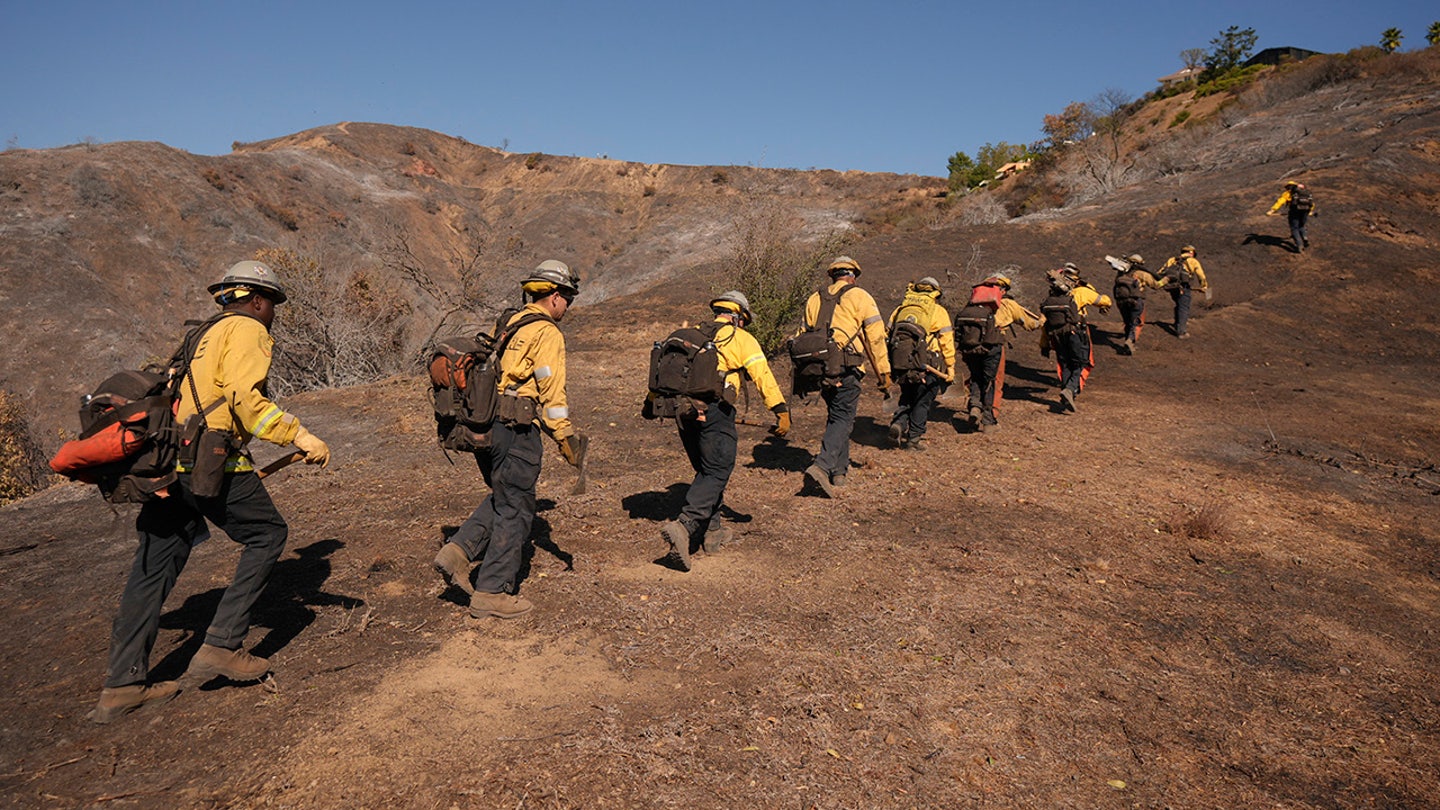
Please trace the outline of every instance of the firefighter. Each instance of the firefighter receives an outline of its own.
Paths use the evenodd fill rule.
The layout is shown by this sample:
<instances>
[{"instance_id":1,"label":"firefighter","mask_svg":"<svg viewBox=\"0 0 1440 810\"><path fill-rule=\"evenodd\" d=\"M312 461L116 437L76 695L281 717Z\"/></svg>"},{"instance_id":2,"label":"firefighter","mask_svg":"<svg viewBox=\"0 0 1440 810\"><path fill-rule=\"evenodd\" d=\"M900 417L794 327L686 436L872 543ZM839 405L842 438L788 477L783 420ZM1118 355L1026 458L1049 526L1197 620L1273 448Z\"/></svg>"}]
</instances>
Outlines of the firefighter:
<instances>
[{"instance_id":1,"label":"firefighter","mask_svg":"<svg viewBox=\"0 0 1440 810\"><path fill-rule=\"evenodd\" d=\"M580 467L587 443L570 422L566 388L566 355L564 338L558 326L579 292L580 278L564 262L546 259L521 282L527 305L506 323L511 325L535 313L542 317L517 328L500 360L499 405L490 433L492 447L475 455L483 478L492 491L442 547L433 564L449 583L471 592L470 612L473 617L512 619L530 612L535 604L516 593L524 543L528 540L536 512L536 484L541 470L542 433L551 436L565 462ZM480 564L472 579L470 568L474 561Z\"/></svg>"},{"instance_id":2,"label":"firefighter","mask_svg":"<svg viewBox=\"0 0 1440 810\"><path fill-rule=\"evenodd\" d=\"M724 392L716 401L673 403L663 410L675 412L679 436L695 474L679 516L661 525L662 536L671 548L667 558L682 571L690 571L692 550L699 544L710 554L732 541L733 531L720 520L725 490L735 465L737 448L735 404L742 384L742 374L754 383L767 407L777 418L769 433L782 439L792 427L788 406L758 342L744 327L754 320L747 297L740 291L729 291L710 301L715 326L712 341L716 348L719 371L724 380Z\"/></svg>"},{"instance_id":3,"label":"firefighter","mask_svg":"<svg viewBox=\"0 0 1440 810\"><path fill-rule=\"evenodd\" d=\"M857 414L865 363L867 359L875 373L878 389L887 399L890 394L889 363L884 322L872 295L855 285L861 269L857 261L848 256L839 256L832 261L826 270L831 282L825 292L833 296L841 293L830 323L830 330L843 355L843 369L838 378L825 384L820 391L827 407L827 419L820 450L804 472L806 479L815 484L828 497L835 497L837 490L845 486L850 460L850 436ZM806 329L814 329L821 310L821 295L818 290L807 299L804 318Z\"/></svg>"},{"instance_id":4,"label":"firefighter","mask_svg":"<svg viewBox=\"0 0 1440 810\"><path fill-rule=\"evenodd\" d=\"M175 681L149 683L148 659L158 633L161 609L195 545L208 537L207 520L243 546L233 579L221 597L199 650L190 661L186 675L208 680L219 675L236 682L260 681L270 670L270 662L242 649L254 608L287 541L288 528L256 472L246 445L255 438L281 445L293 444L310 464L328 465L330 448L266 396L273 341L269 331L277 306L286 302L286 294L273 269L259 261L242 261L229 268L220 281L207 287L223 314L199 336L180 395L175 421L182 425L201 412L206 432L224 436L228 454L215 454L216 467L212 471L202 458L181 461L167 495L145 501L135 521L140 544L112 626L108 673L98 703L89 719L102 724L143 706L168 701L180 691Z\"/></svg>"}]
</instances>

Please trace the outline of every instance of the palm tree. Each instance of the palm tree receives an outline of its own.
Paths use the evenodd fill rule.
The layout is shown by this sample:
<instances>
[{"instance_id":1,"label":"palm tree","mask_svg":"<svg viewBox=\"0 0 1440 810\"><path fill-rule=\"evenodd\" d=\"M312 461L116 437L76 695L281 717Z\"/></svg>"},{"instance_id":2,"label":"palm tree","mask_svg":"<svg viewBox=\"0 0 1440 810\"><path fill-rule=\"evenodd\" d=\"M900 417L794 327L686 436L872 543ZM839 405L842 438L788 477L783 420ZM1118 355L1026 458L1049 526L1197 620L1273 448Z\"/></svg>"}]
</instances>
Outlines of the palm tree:
<instances>
[{"instance_id":1,"label":"palm tree","mask_svg":"<svg viewBox=\"0 0 1440 810\"><path fill-rule=\"evenodd\" d=\"M1380 45L1387 53L1394 53L1399 47L1403 36L1400 29L1392 27L1384 31L1381 36Z\"/></svg>"},{"instance_id":2,"label":"palm tree","mask_svg":"<svg viewBox=\"0 0 1440 810\"><path fill-rule=\"evenodd\" d=\"M1427 32L1426 37L1427 43L1432 46L1440 43L1440 21L1434 21L1430 26Z\"/></svg>"}]
</instances>

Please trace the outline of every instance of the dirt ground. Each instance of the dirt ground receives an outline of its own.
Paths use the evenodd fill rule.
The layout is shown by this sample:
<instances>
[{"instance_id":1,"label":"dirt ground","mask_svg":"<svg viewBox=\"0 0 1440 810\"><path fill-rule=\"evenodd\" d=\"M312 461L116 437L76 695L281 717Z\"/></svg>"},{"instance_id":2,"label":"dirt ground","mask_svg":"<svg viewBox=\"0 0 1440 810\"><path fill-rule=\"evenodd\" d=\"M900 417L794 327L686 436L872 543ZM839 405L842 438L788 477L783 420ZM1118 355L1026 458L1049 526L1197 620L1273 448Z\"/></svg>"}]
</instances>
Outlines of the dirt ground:
<instances>
[{"instance_id":1,"label":"dirt ground","mask_svg":"<svg viewBox=\"0 0 1440 810\"><path fill-rule=\"evenodd\" d=\"M1324 215L1311 226L1317 248L1296 256L1264 213L1286 168L1262 160L1239 172L1159 181L1091 207L992 228L952 228L882 237L854 248L887 314L907 278L934 274L956 291L986 269L1014 265L1021 302L1038 302L1040 272L1071 257L1092 270L1103 254L1144 250L1155 263L1182 242L1197 242L1216 294L1196 312L1188 342L1170 335L1168 299L1153 292L1138 355L1120 356L1117 314L1097 317L1096 368L1074 414L1058 411L1054 376L1027 333L1014 339L1000 429L973 434L957 418L965 392L953 387L934 411L925 454L888 449L886 404L870 385L855 430L849 488L833 502L804 490L801 477L823 429L823 405L794 403L795 429L786 442L742 426L739 461L726 498L740 540L682 573L661 565L660 523L678 511L690 473L671 426L639 418L649 342L702 311L708 279L577 310L566 320L573 419L594 438L589 491L570 495L576 475L548 448L522 591L538 608L518 621L475 620L429 566L441 539L485 492L473 465L440 454L419 378L303 395L286 402L335 452L330 470L290 467L269 484L292 533L247 643L276 664L271 684L190 683L172 704L100 727L86 721L104 674L110 622L134 551L133 508L110 509L87 486L62 485L0 510L0 683L0 796L9 807L440 808L1432 808L1440 791L1440 555L1436 323L1437 113L1409 97L1383 96L1399 113L1319 102L1353 117L1318 127L1303 156ZM180 677L233 570L237 547L219 535L197 549L167 604L152 661L157 678Z\"/></svg>"},{"instance_id":2,"label":"dirt ground","mask_svg":"<svg viewBox=\"0 0 1440 810\"><path fill-rule=\"evenodd\" d=\"M1242 398L1225 384L1245 362L1201 363L1235 350L1221 328L1230 312L1201 313L1184 344L1169 336L1160 304L1134 358L1115 354L1116 324L1101 325L1095 373L1073 416L1057 412L1053 377L1026 334L1015 341L1000 429L972 435L956 416L964 394L953 387L935 411L926 454L886 449L884 400L867 392L855 433L853 487L833 502L803 491L801 474L823 426L823 405L798 405L788 443L742 426L741 458L727 496L741 541L680 573L660 565L659 522L677 512L689 474L671 427L638 418L643 350L665 324L624 312L621 345L601 348L595 314L569 323L575 419L596 437L590 491L572 497L573 471L547 453L534 546L522 589L539 607L527 619L474 621L428 566L444 530L462 520L484 490L475 471L435 450L418 379L302 396L291 405L336 452L331 470L287 469L270 488L292 526L290 546L257 613L253 650L275 658L277 678L267 685L191 684L173 704L99 728L85 721L103 675L109 622L134 546L131 509L110 510L82 485L59 486L5 511L2 670L11 697L0 737L0 786L12 806L201 807L1238 807L1430 807L1438 789L1435 474L1398 461L1326 455L1334 404L1366 388L1350 370L1271 369L1270 391L1304 385L1302 397ZM222 535L199 547L167 606L154 659L156 677L180 676L229 577L237 550ZM1385 398L1398 410L1434 402L1428 379L1392 380Z\"/></svg>"}]
</instances>

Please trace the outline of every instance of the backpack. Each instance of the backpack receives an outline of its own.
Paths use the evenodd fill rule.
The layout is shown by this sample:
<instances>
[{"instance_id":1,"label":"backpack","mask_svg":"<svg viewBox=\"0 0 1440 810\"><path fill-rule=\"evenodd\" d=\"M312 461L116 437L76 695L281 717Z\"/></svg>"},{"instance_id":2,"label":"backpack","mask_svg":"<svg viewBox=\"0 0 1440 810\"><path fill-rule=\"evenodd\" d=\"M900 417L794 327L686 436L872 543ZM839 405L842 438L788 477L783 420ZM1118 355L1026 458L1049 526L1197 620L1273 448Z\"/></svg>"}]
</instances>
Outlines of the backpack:
<instances>
[{"instance_id":1,"label":"backpack","mask_svg":"<svg viewBox=\"0 0 1440 810\"><path fill-rule=\"evenodd\" d=\"M1132 273L1127 272L1116 276L1113 291L1113 296L1116 302L1132 302L1142 297L1140 284L1138 278Z\"/></svg>"},{"instance_id":2,"label":"backpack","mask_svg":"<svg viewBox=\"0 0 1440 810\"><path fill-rule=\"evenodd\" d=\"M437 438L442 449L473 453L490 448L489 431L499 408L499 389L500 361L511 339L523 326L550 318L542 313L530 313L509 324L519 310L508 308L498 317L493 335L480 332L473 336L461 336L441 340L434 346L428 368L432 387L431 396L436 420Z\"/></svg>"},{"instance_id":3,"label":"backpack","mask_svg":"<svg viewBox=\"0 0 1440 810\"><path fill-rule=\"evenodd\" d=\"M714 341L719 329L726 324L719 321L712 321L696 327L683 327L674 331L666 338L653 344L650 360L649 391L655 396L664 398L685 397L705 403L715 402L725 395L724 376L719 370L719 351Z\"/></svg>"},{"instance_id":4,"label":"backpack","mask_svg":"<svg viewBox=\"0 0 1440 810\"><path fill-rule=\"evenodd\" d=\"M962 354L971 355L987 354L993 347L1005 344L1005 332L995 324L995 309L986 304L973 301L957 312L955 317L956 347Z\"/></svg>"},{"instance_id":5,"label":"backpack","mask_svg":"<svg viewBox=\"0 0 1440 810\"><path fill-rule=\"evenodd\" d=\"M1290 202L1290 207L1293 212L1308 214L1313 210L1314 205L1313 196L1308 188L1298 187L1292 190Z\"/></svg>"},{"instance_id":6,"label":"backpack","mask_svg":"<svg viewBox=\"0 0 1440 810\"><path fill-rule=\"evenodd\" d=\"M1078 307L1070 291L1061 292L1057 290L1052 292L1042 303L1040 307L1046 335L1053 338L1073 334L1081 323Z\"/></svg>"},{"instance_id":7,"label":"backpack","mask_svg":"<svg viewBox=\"0 0 1440 810\"><path fill-rule=\"evenodd\" d=\"M210 327L231 313L222 313L192 327L164 367L121 371L104 380L93 392L82 398L79 414L80 436L62 445L48 464L54 472L84 483L97 484L104 499L114 504L146 502L157 496L177 479L175 467L181 448L181 432L175 422L182 381L189 376L189 367L201 337Z\"/></svg>"},{"instance_id":8,"label":"backpack","mask_svg":"<svg viewBox=\"0 0 1440 810\"><path fill-rule=\"evenodd\" d=\"M891 329L888 342L888 348L892 380L903 383L912 383L923 382L927 368L933 366L934 359L928 347L928 331L911 316L905 320L898 320Z\"/></svg>"},{"instance_id":9,"label":"backpack","mask_svg":"<svg viewBox=\"0 0 1440 810\"><path fill-rule=\"evenodd\" d=\"M1192 284L1193 280L1193 276L1188 269L1184 258L1178 257L1173 257L1162 270L1162 275L1169 279L1173 280L1177 285L1188 286Z\"/></svg>"},{"instance_id":10,"label":"backpack","mask_svg":"<svg viewBox=\"0 0 1440 810\"><path fill-rule=\"evenodd\" d=\"M787 345L793 368L792 386L795 393L800 394L815 391L828 379L832 380L840 377L845 367L844 351L835 341L830 327L836 306L843 295L853 288L854 284L848 284L832 295L826 287L819 290L821 303L815 324L789 340Z\"/></svg>"}]
</instances>

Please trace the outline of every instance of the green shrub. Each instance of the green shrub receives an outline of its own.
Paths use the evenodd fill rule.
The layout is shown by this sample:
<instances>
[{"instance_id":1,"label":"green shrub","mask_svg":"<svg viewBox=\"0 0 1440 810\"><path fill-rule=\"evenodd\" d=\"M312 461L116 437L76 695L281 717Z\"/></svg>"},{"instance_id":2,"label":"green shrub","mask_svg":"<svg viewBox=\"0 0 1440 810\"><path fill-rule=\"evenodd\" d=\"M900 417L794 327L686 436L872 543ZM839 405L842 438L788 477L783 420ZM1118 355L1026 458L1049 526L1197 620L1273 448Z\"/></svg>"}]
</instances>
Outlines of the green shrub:
<instances>
[{"instance_id":1,"label":"green shrub","mask_svg":"<svg viewBox=\"0 0 1440 810\"><path fill-rule=\"evenodd\" d=\"M1189 110L1180 110L1170 122L1169 127L1172 128L1181 125L1189 118L1191 114Z\"/></svg>"}]
</instances>

